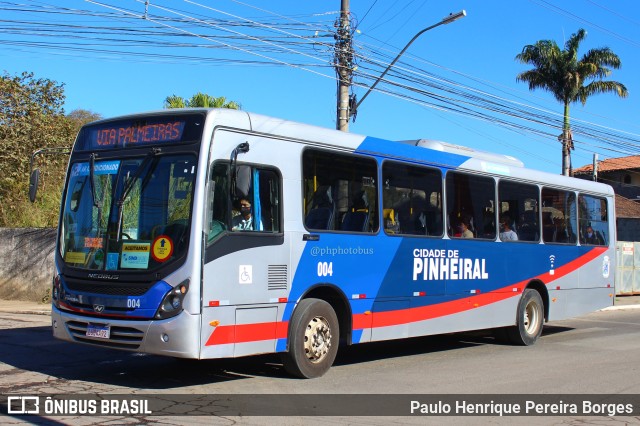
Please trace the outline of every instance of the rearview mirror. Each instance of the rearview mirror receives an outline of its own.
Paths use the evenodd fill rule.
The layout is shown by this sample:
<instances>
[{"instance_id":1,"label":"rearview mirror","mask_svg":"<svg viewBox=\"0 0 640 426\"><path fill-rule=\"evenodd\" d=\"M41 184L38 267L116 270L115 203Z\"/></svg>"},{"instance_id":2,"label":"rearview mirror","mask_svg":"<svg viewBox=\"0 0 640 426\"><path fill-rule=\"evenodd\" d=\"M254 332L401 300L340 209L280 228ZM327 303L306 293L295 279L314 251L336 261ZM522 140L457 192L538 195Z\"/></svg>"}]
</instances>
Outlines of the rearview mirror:
<instances>
[{"instance_id":1,"label":"rearview mirror","mask_svg":"<svg viewBox=\"0 0 640 426\"><path fill-rule=\"evenodd\" d=\"M32 172L30 176L29 189L29 198L32 203L35 202L39 180L40 173L39 169L35 168Z\"/></svg>"},{"instance_id":2,"label":"rearview mirror","mask_svg":"<svg viewBox=\"0 0 640 426\"><path fill-rule=\"evenodd\" d=\"M242 165L236 167L235 173L234 186L233 191L234 191L233 195L238 198L245 198L249 195L251 184L252 170L250 166Z\"/></svg>"}]
</instances>

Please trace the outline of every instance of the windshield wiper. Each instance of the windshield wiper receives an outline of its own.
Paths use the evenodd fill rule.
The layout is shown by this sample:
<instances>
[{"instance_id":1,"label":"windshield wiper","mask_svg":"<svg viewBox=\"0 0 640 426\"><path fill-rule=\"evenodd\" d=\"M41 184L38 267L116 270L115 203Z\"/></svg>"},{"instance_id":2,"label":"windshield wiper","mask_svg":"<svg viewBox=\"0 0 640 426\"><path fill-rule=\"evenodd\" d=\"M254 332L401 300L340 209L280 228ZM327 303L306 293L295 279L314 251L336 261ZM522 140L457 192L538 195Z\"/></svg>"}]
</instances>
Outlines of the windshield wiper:
<instances>
[{"instance_id":1,"label":"windshield wiper","mask_svg":"<svg viewBox=\"0 0 640 426\"><path fill-rule=\"evenodd\" d=\"M118 207L118 216L116 237L116 241L120 241L121 237L122 223L123 219L124 203L133 188L135 183L147 166L155 157L155 156L161 152L161 148L152 148L143 161L138 167L132 177L125 177L124 187L121 195L116 203ZM156 167L154 166L149 170L148 174Z\"/></svg>"},{"instance_id":2,"label":"windshield wiper","mask_svg":"<svg viewBox=\"0 0 640 426\"><path fill-rule=\"evenodd\" d=\"M95 162L96 154L92 153L90 156L89 172L90 186L93 206L100 209L100 203L97 198L96 190L95 177L94 168L95 170Z\"/></svg>"}]
</instances>

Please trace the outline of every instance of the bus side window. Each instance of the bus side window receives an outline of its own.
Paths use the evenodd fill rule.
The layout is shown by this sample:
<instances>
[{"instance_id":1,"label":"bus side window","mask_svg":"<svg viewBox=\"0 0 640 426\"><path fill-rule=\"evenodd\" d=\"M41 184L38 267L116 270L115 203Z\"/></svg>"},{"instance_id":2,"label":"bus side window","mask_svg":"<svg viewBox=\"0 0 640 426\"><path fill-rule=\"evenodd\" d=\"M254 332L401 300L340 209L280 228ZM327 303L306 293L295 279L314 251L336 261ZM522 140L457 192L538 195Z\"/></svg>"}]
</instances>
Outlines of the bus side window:
<instances>
[{"instance_id":1,"label":"bus side window","mask_svg":"<svg viewBox=\"0 0 640 426\"><path fill-rule=\"evenodd\" d=\"M496 238L495 212L495 182L493 178L454 172L448 172L446 176L446 187L448 231L450 237L459 238L475 238L492 240Z\"/></svg>"},{"instance_id":2,"label":"bus side window","mask_svg":"<svg viewBox=\"0 0 640 426\"><path fill-rule=\"evenodd\" d=\"M609 228L608 219L607 201L603 198L580 194L578 199L579 211L579 233L581 245L607 245Z\"/></svg>"},{"instance_id":3,"label":"bus side window","mask_svg":"<svg viewBox=\"0 0 640 426\"><path fill-rule=\"evenodd\" d=\"M207 205L208 241L212 241L225 230L233 230L234 224L241 221L240 212L242 201L245 206L250 206L251 226L235 229L239 231L281 232L280 205L281 193L280 195L281 181L279 173L275 170L245 165L239 166L239 170L242 170L242 182L236 189L237 195L232 199L230 188L229 164L225 163L217 163L212 167L211 180L209 184Z\"/></svg>"},{"instance_id":4,"label":"bus side window","mask_svg":"<svg viewBox=\"0 0 640 426\"><path fill-rule=\"evenodd\" d=\"M542 201L543 239L545 243L577 244L576 231L577 227L576 197L574 192L559 190L546 187L542 189L541 197Z\"/></svg>"},{"instance_id":5,"label":"bus side window","mask_svg":"<svg viewBox=\"0 0 640 426\"><path fill-rule=\"evenodd\" d=\"M442 237L442 178L440 170L387 161L383 164L383 212L385 212L385 233L390 234L401 234Z\"/></svg>"},{"instance_id":6,"label":"bus side window","mask_svg":"<svg viewBox=\"0 0 640 426\"><path fill-rule=\"evenodd\" d=\"M310 230L368 233L377 232L379 219L378 215L377 166L376 161L371 158L313 149L306 149L303 153L303 214L304 226Z\"/></svg>"},{"instance_id":7,"label":"bus side window","mask_svg":"<svg viewBox=\"0 0 640 426\"><path fill-rule=\"evenodd\" d=\"M502 241L526 241L535 242L539 240L539 214L538 207L539 191L536 185L528 184L501 179L498 186L499 207L498 216L500 220L501 227L499 236ZM507 222L508 228L503 224Z\"/></svg>"}]
</instances>

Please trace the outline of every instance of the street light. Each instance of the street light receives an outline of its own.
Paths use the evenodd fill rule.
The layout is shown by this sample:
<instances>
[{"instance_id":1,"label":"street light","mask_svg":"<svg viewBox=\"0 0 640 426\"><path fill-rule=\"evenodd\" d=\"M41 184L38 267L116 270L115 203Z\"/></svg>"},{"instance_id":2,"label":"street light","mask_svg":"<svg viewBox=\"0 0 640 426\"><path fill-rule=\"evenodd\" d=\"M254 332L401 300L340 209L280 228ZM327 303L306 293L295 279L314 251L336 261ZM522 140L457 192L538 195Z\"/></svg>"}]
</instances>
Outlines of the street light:
<instances>
[{"instance_id":1,"label":"street light","mask_svg":"<svg viewBox=\"0 0 640 426\"><path fill-rule=\"evenodd\" d=\"M415 35L396 57L368 90L365 94L358 102L351 112L351 115L355 114L358 108L369 94L376 86L382 79L391 68L399 59L405 52L409 47L419 36L428 31L432 29L441 25L448 24L462 18L466 16L466 10L461 11L456 13L452 13L445 17L439 22L422 30Z\"/></svg>"}]
</instances>

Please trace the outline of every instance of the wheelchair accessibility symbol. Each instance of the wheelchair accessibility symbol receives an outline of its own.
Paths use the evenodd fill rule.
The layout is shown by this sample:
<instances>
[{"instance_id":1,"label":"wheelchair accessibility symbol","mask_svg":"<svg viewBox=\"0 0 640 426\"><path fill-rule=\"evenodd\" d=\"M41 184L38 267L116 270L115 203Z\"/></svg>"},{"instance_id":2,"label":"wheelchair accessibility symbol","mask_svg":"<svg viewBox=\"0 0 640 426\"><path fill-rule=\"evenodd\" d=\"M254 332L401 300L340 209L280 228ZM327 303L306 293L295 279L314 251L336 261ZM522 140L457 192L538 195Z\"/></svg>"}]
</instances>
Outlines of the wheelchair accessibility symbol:
<instances>
[{"instance_id":1,"label":"wheelchair accessibility symbol","mask_svg":"<svg viewBox=\"0 0 640 426\"><path fill-rule=\"evenodd\" d=\"M239 268L239 283L242 284L252 284L252 265L240 265Z\"/></svg>"}]
</instances>

